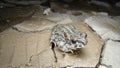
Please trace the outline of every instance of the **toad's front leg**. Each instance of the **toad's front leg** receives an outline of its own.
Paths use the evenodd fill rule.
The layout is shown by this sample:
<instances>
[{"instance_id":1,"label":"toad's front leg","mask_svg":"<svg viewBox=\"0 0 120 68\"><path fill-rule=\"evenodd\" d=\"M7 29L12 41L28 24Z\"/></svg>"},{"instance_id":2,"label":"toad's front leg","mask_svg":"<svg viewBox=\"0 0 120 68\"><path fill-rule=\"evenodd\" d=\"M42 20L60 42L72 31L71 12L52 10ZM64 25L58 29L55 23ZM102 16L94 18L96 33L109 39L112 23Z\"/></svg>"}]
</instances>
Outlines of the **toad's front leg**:
<instances>
[{"instance_id":1,"label":"toad's front leg","mask_svg":"<svg viewBox=\"0 0 120 68\"><path fill-rule=\"evenodd\" d=\"M51 48L53 52L55 60L56 63L57 61L57 57L54 49L55 47L55 45L52 41L51 44Z\"/></svg>"}]
</instances>

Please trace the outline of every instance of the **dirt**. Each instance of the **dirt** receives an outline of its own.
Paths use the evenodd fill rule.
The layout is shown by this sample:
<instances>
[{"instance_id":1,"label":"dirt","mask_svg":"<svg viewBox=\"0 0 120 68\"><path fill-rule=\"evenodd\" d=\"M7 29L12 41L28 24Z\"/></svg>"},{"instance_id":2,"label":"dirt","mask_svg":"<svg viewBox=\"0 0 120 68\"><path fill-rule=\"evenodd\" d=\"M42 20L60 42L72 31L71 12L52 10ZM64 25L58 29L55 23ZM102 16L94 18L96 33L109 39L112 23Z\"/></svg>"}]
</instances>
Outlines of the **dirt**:
<instances>
[{"instance_id":1,"label":"dirt","mask_svg":"<svg viewBox=\"0 0 120 68\"><path fill-rule=\"evenodd\" d=\"M36 8L37 7L31 6L15 6L17 7L12 7L0 8L0 32L18 23L20 23L26 19L30 18L34 13Z\"/></svg>"}]
</instances>

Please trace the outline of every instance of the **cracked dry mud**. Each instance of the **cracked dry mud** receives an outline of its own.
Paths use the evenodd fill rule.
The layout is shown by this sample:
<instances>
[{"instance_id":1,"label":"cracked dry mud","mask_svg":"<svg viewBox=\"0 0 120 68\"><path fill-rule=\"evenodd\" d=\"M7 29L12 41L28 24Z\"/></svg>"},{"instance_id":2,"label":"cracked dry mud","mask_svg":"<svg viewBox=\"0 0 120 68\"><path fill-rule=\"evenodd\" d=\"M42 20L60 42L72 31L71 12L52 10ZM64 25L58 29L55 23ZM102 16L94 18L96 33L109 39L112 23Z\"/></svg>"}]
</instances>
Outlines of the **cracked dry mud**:
<instances>
[{"instance_id":1,"label":"cracked dry mud","mask_svg":"<svg viewBox=\"0 0 120 68\"><path fill-rule=\"evenodd\" d=\"M120 54L120 29L119 24L120 26L120 18L118 14L116 13L120 11L115 11L115 12L118 16L110 16L111 12L108 13L103 11L104 12L96 12L92 10L92 12L85 12L81 10L69 10L61 8L61 4L59 8L56 4L52 4L54 8L59 12L57 13L53 13L48 16L43 15L40 7L34 8L36 7L24 7L22 10L22 7L18 7L14 8L6 10L1 10L2 12L1 16L5 17L6 22L9 22L3 24L5 28L4 28L1 25L0 28L5 29L8 26L12 26L13 24L17 24L17 25L14 26L9 28L3 31L0 29L1 33L0 34L0 68L58 68L62 67L69 68L79 67L94 68L119 68L120 58L119 60ZM51 28L57 23L61 24L68 23L72 23L78 30L87 32L88 36L88 43L85 47L85 48L80 49L79 53L78 55L74 55L69 53L63 56L63 52L62 52L57 49L55 49L58 62L56 64L53 52L50 47L49 38L50 38ZM104 44L102 44L101 38L104 39ZM15 19L14 23L11 21ZM85 24L80 22L84 22L88 24ZM4 25L4 24L8 24L9 25ZM15 13L14 11L15 8ZM8 11L8 10L9 10L9 14ZM21 18L20 20L18 19ZM29 20L24 20L27 19ZM16 23L21 23L19 24Z\"/></svg>"},{"instance_id":2,"label":"cracked dry mud","mask_svg":"<svg viewBox=\"0 0 120 68\"><path fill-rule=\"evenodd\" d=\"M120 60L117 58L120 56L119 52L120 54L119 48L120 42L119 38L120 40L120 29L119 25L120 25L119 21L117 21L113 19L109 16L92 16L88 18L85 20L85 21L93 31L99 35L104 41L103 47L102 48L100 60L97 67L100 68L118 68L119 66Z\"/></svg>"},{"instance_id":3,"label":"cracked dry mud","mask_svg":"<svg viewBox=\"0 0 120 68\"><path fill-rule=\"evenodd\" d=\"M80 50L78 55L74 55L69 53L65 54L64 58L63 56L63 52L62 52L57 49L55 49L58 62L56 64L55 60L54 55L50 47L50 43L49 40L51 32L51 29L41 31L33 32L27 32L29 33L24 32L20 32L12 28L10 28L0 33L0 49L1 47L0 54L0 68L14 67L21 68L30 68L28 67L35 68L50 68L69 67L96 67L99 61L100 53L102 46L102 42L100 38L95 34L92 31L86 24L82 23L71 23L71 25L74 25L77 29L77 30L85 32L88 34L88 43L85 47L85 48L80 49ZM53 26L55 24L51 23L49 23ZM46 24L45 26L51 26ZM41 27L43 27L42 25ZM45 27L47 28L49 27Z\"/></svg>"}]
</instances>

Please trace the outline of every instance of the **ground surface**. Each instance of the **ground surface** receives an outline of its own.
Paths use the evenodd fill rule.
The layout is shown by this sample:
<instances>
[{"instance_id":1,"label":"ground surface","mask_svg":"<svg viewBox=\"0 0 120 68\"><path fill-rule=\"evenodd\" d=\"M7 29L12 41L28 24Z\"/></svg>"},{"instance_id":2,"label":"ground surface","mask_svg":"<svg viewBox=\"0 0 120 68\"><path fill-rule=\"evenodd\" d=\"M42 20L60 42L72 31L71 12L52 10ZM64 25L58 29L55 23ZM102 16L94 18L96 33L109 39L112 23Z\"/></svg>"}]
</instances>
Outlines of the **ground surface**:
<instances>
[{"instance_id":1,"label":"ground surface","mask_svg":"<svg viewBox=\"0 0 120 68\"><path fill-rule=\"evenodd\" d=\"M0 14L2 16L0 22L1 23L0 28L1 33L0 34L0 68L57 68L64 67L68 68L79 67L84 67L91 68L89 67L108 68L118 68L120 64L120 59L119 61L120 53L120 21L120 17L119 15L115 16L112 16L105 12L88 11L76 10L66 9L66 7L62 6L61 7L53 3L53 7L60 12L53 13L49 13L51 14L47 16L42 14L43 11L42 11L41 7L37 6L22 7L10 8L6 8L0 11L4 13ZM55 48L58 61L59 62L55 62L54 54L50 48L50 44L49 40L51 32L51 29L57 24L67 24L74 25L77 29L77 30L85 32L88 34L88 44L82 49L80 49L79 54L76 55L68 53L64 57L62 52Z\"/></svg>"}]
</instances>

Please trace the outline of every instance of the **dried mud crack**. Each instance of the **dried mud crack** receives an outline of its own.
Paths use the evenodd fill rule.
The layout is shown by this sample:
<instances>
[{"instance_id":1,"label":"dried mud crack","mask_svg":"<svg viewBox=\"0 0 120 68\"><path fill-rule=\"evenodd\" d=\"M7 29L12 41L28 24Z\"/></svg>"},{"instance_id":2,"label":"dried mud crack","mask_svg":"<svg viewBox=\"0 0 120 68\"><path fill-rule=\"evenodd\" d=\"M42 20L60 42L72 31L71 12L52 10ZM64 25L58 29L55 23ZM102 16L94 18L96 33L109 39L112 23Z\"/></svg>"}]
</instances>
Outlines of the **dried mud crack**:
<instances>
[{"instance_id":1,"label":"dried mud crack","mask_svg":"<svg viewBox=\"0 0 120 68\"><path fill-rule=\"evenodd\" d=\"M96 68L97 68L101 65L103 65L101 63L103 55L102 57L102 53L103 53L106 43L108 40L106 40L105 42L104 40L101 50L99 60L98 65L97 63Z\"/></svg>"},{"instance_id":2,"label":"dried mud crack","mask_svg":"<svg viewBox=\"0 0 120 68\"><path fill-rule=\"evenodd\" d=\"M38 30L25 32L18 29L19 28L13 27L12 28L13 30L24 33L35 33L39 32L37 33L42 32L46 30L50 30L50 28L46 28L42 30L39 30L38 32Z\"/></svg>"},{"instance_id":3,"label":"dried mud crack","mask_svg":"<svg viewBox=\"0 0 120 68\"><path fill-rule=\"evenodd\" d=\"M109 40L109 39L105 41L103 40L99 34L97 34L97 33L91 26L86 23L85 23L92 32L94 33L103 41L101 50L99 60L95 68L97 68L101 65L103 64L101 64L102 58L102 54L107 41ZM106 64L106 66L107 66L107 65Z\"/></svg>"}]
</instances>

